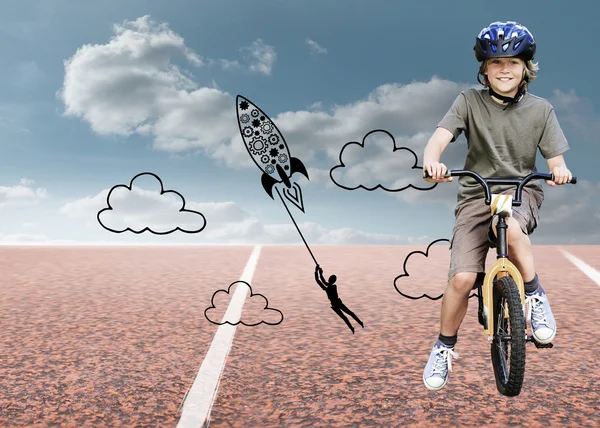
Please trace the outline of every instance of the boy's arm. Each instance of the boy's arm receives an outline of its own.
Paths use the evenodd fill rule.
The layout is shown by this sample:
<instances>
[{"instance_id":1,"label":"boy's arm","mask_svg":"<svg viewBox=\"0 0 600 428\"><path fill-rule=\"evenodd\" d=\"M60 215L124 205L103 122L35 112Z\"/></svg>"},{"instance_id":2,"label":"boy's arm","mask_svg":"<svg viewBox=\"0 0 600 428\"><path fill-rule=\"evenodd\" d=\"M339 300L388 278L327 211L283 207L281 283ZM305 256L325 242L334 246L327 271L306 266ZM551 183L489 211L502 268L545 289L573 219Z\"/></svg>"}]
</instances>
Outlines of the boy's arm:
<instances>
[{"instance_id":1,"label":"boy's arm","mask_svg":"<svg viewBox=\"0 0 600 428\"><path fill-rule=\"evenodd\" d=\"M558 184L565 184L570 182L572 178L572 175L568 168L567 169L566 163L562 154L561 154L548 159L547 160L549 170L554 176L554 181L546 180L546 183L551 186L555 186Z\"/></svg>"},{"instance_id":2,"label":"boy's arm","mask_svg":"<svg viewBox=\"0 0 600 428\"><path fill-rule=\"evenodd\" d=\"M424 152L424 158L423 169L428 171L432 178L424 180L429 181L452 181L452 177L446 178L443 177L447 171L447 167L443 164L439 162L443 152L454 138L454 135L448 130L442 127L438 127L432 136L429 140Z\"/></svg>"},{"instance_id":3,"label":"boy's arm","mask_svg":"<svg viewBox=\"0 0 600 428\"><path fill-rule=\"evenodd\" d=\"M315 275L315 279L317 283L321 288L325 290L325 288L324 284L320 281L319 276L320 270L317 268L314 273ZM322 277L322 274L321 275Z\"/></svg>"},{"instance_id":4,"label":"boy's arm","mask_svg":"<svg viewBox=\"0 0 600 428\"><path fill-rule=\"evenodd\" d=\"M322 282L324 285L326 282L326 281L323 275L323 271L321 270L319 270L319 274Z\"/></svg>"}]
</instances>

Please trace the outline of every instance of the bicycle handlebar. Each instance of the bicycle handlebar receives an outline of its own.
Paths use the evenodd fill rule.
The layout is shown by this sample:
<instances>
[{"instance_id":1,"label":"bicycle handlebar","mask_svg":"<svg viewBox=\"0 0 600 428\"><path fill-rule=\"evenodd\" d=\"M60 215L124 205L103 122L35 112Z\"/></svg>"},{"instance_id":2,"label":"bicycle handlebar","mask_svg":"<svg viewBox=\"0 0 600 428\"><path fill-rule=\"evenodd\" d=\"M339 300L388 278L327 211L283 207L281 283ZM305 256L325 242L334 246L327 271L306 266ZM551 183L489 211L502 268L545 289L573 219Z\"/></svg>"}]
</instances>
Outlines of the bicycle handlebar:
<instances>
[{"instance_id":1,"label":"bicycle handlebar","mask_svg":"<svg viewBox=\"0 0 600 428\"><path fill-rule=\"evenodd\" d=\"M502 184L509 185L517 185L517 189L513 201L513 206L520 206L522 201L521 199L523 186L533 179L542 179L554 181L554 175L550 173L546 173L534 172L522 178L484 178L476 172L468 170L448 170L444 177L444 178L448 178L452 176L468 176L474 178L484 188L485 194L485 201L486 205L490 205L491 201L491 194L490 185L498 185ZM429 172L425 169L423 178L430 178ZM569 183L575 184L577 183L577 179L574 175Z\"/></svg>"}]
</instances>

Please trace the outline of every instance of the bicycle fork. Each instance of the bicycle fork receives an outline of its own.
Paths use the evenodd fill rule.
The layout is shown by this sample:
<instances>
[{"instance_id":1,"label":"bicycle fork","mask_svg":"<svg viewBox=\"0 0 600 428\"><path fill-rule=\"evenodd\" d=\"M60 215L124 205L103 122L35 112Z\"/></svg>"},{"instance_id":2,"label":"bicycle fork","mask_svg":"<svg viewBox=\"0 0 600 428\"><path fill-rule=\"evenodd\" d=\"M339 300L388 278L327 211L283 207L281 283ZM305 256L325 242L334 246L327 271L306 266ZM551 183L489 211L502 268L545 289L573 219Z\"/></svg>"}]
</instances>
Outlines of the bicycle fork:
<instances>
[{"instance_id":1,"label":"bicycle fork","mask_svg":"<svg viewBox=\"0 0 600 428\"><path fill-rule=\"evenodd\" d=\"M493 289L495 285L495 280L508 275L513 279L517 286L520 294L522 307L524 307L525 299L524 283L521 274L514 264L508 258L508 251L506 230L508 226L505 218L510 216L512 212L512 195L493 194L490 206L492 218L498 214L498 221L496 226L497 240L497 259L486 273L483 283L479 288L479 302L481 314L481 319L484 329L484 335L487 335L489 341L493 340L494 328L494 316ZM508 308L506 305L504 317L508 319Z\"/></svg>"}]
</instances>

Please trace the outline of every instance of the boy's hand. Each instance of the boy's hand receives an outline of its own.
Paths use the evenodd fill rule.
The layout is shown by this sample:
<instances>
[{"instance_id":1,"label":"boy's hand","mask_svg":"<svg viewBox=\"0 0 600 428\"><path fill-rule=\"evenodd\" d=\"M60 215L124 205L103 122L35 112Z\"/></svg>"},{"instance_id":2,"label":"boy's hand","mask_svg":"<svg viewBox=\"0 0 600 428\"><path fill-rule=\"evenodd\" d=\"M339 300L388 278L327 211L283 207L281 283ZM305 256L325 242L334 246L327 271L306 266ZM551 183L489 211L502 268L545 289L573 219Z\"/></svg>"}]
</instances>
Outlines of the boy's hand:
<instances>
[{"instance_id":1,"label":"boy's hand","mask_svg":"<svg viewBox=\"0 0 600 428\"><path fill-rule=\"evenodd\" d=\"M552 169L551 173L552 173L554 177L554 181L550 180L546 180L546 183L551 186L566 184L570 182L572 178L572 174L571 173L566 166L557 166Z\"/></svg>"},{"instance_id":2,"label":"boy's hand","mask_svg":"<svg viewBox=\"0 0 600 428\"><path fill-rule=\"evenodd\" d=\"M424 165L423 170L428 172L432 176L424 179L425 181L430 182L436 183L443 182L448 182L452 181L453 177L444 178L444 177L448 170L448 169L443 163L435 162L431 162Z\"/></svg>"}]
</instances>

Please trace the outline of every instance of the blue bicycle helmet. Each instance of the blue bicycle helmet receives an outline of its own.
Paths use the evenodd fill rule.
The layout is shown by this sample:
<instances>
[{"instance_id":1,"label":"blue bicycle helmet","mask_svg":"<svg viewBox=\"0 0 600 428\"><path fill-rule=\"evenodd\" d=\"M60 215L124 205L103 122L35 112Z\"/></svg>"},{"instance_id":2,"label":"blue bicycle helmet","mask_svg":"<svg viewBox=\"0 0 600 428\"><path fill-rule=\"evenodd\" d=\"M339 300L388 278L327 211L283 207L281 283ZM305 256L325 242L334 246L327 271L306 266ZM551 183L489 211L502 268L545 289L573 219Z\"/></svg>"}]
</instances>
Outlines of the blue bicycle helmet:
<instances>
[{"instance_id":1,"label":"blue bicycle helmet","mask_svg":"<svg viewBox=\"0 0 600 428\"><path fill-rule=\"evenodd\" d=\"M527 28L514 21L498 21L492 23L481 31L477 37L474 48L476 59L480 62L490 58L511 57L519 57L526 61L532 60L535 54L536 48L536 44L533 36Z\"/></svg>"}]
</instances>

